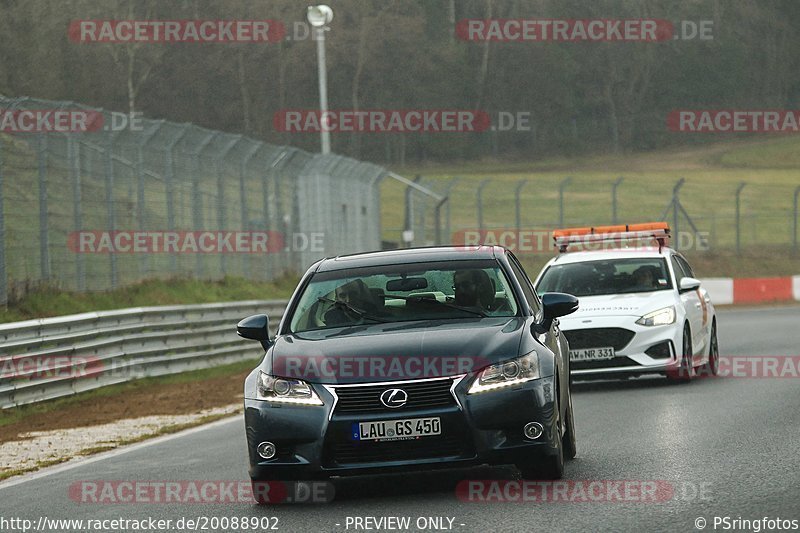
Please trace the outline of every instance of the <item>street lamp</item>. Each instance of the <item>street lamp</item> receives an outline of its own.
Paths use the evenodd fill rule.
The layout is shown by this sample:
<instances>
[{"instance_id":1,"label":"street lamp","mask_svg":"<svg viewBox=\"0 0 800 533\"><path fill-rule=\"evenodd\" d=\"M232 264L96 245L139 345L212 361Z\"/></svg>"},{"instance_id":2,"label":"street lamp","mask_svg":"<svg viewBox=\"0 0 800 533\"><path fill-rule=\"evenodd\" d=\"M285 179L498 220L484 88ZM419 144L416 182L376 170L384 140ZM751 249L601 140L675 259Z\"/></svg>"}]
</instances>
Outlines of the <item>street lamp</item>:
<instances>
[{"instance_id":1,"label":"street lamp","mask_svg":"<svg viewBox=\"0 0 800 533\"><path fill-rule=\"evenodd\" d=\"M316 33L318 64L319 92L321 119L320 123L321 135L321 154L330 154L330 138L328 128L327 113L328 109L327 98L326 66L325 51L325 42L324 37L327 24L331 22L333 18L333 11L328 5L317 5L315 6L308 6L307 13L307 19L310 25L315 29Z\"/></svg>"}]
</instances>

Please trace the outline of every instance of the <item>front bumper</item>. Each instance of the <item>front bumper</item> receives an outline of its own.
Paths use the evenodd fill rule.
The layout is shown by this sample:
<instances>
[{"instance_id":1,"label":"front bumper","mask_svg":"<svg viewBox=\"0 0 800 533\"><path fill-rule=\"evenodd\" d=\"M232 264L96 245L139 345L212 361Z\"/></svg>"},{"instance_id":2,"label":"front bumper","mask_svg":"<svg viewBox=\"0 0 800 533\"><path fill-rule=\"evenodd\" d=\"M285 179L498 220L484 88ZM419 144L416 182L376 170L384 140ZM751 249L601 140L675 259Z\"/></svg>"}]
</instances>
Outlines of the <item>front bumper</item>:
<instances>
[{"instance_id":1,"label":"front bumper","mask_svg":"<svg viewBox=\"0 0 800 533\"><path fill-rule=\"evenodd\" d=\"M245 399L245 419L251 478L261 480L285 480L382 472L470 466L485 464L530 464L540 457L556 453L556 439L560 437L556 424L553 377L542 378L504 389L469 395L465 394L472 381L471 377L458 376L444 379L450 380L453 403L437 407L393 409L379 412L344 412L336 409L336 386L312 385L325 404L321 406L284 405L249 399ZM378 442L352 440L353 423L425 417L440 417L442 435L421 437L413 440ZM533 421L541 423L545 432L536 440L527 440L523 434L523 425ZM257 445L264 441L275 443L277 455L269 460L262 459L256 452ZM402 387L404 382L393 382L385 387Z\"/></svg>"},{"instance_id":2,"label":"front bumper","mask_svg":"<svg viewBox=\"0 0 800 533\"><path fill-rule=\"evenodd\" d=\"M682 341L682 331L678 322L662 326L642 326L635 323L636 317L621 316L604 318L600 320L594 319L590 327L585 328L569 325L562 325L562 329L569 340L571 331L591 329L603 330L612 328L628 330L633 333L632 338L621 347L616 347L615 356L611 359L591 361L570 361L571 375L576 378L591 376L597 377L630 376L646 374L665 374L678 371L680 367L680 356L679 352ZM585 348L599 348L612 344L603 342L602 335L597 335L597 346L574 346L570 341L570 350Z\"/></svg>"}]
</instances>

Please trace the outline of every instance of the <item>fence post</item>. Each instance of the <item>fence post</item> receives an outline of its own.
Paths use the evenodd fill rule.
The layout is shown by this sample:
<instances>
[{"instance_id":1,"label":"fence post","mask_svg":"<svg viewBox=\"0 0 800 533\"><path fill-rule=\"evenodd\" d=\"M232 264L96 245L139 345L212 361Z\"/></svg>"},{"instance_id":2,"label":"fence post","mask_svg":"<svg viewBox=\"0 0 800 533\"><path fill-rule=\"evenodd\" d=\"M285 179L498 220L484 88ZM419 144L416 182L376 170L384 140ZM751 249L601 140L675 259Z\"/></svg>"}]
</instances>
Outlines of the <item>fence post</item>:
<instances>
[{"instance_id":1,"label":"fence post","mask_svg":"<svg viewBox=\"0 0 800 533\"><path fill-rule=\"evenodd\" d=\"M38 170L39 227L40 243L40 271L42 280L49 281L50 277L49 238L48 215L47 186L47 142L44 134L40 133L37 138L38 142L37 152Z\"/></svg>"},{"instance_id":2,"label":"fence post","mask_svg":"<svg viewBox=\"0 0 800 533\"><path fill-rule=\"evenodd\" d=\"M413 232L414 221L413 218L413 199L412 197L413 187L409 185L406 189L405 196L404 231L401 239L406 247L410 247L413 242L413 236L411 239L407 239ZM416 183L420 181L422 177L421 175L417 175L413 181Z\"/></svg>"},{"instance_id":3,"label":"fence post","mask_svg":"<svg viewBox=\"0 0 800 533\"><path fill-rule=\"evenodd\" d=\"M741 246L741 239L740 216L740 198L742 190L746 186L746 182L741 182L737 188L735 195L735 214L736 222L735 220L736 230L736 246L737 256L740 252Z\"/></svg>"},{"instance_id":4,"label":"fence post","mask_svg":"<svg viewBox=\"0 0 800 533\"><path fill-rule=\"evenodd\" d=\"M459 182L460 178L458 177L453 177L448 183L445 188L444 195L448 197L448 200L444 206L445 208L445 232L447 236L448 242L452 242L451 221L451 205L452 203L449 199L452 188Z\"/></svg>"},{"instance_id":5,"label":"fence post","mask_svg":"<svg viewBox=\"0 0 800 533\"><path fill-rule=\"evenodd\" d=\"M685 178L681 177L676 183L673 188L672 195L673 221L673 225L672 229L674 237L676 240L676 244L675 248L678 249L680 240L679 233L679 218L680 210L679 191L685 182Z\"/></svg>"},{"instance_id":6,"label":"fence post","mask_svg":"<svg viewBox=\"0 0 800 533\"><path fill-rule=\"evenodd\" d=\"M621 175L612 185L612 224L617 224L618 218L618 208L617 189L624 179Z\"/></svg>"},{"instance_id":7,"label":"fence post","mask_svg":"<svg viewBox=\"0 0 800 533\"><path fill-rule=\"evenodd\" d=\"M559 227L563 228L564 224L564 194L565 188L572 182L572 177L567 177L559 183Z\"/></svg>"},{"instance_id":8,"label":"fence post","mask_svg":"<svg viewBox=\"0 0 800 533\"><path fill-rule=\"evenodd\" d=\"M197 232L201 230L204 224L203 217L203 207L202 196L200 190L200 169L202 165L200 160L202 153L206 148L219 134L219 132L211 132L200 142L192 153L193 160L192 185L192 202L193 206L192 219L193 231ZM196 272L198 277L202 279L205 277L206 254L201 252L196 254Z\"/></svg>"},{"instance_id":9,"label":"fence post","mask_svg":"<svg viewBox=\"0 0 800 533\"><path fill-rule=\"evenodd\" d=\"M483 190L488 183L492 181L492 178L486 178L481 181L477 189L477 206L478 228L481 233L484 228L483 221Z\"/></svg>"},{"instance_id":10,"label":"fence post","mask_svg":"<svg viewBox=\"0 0 800 533\"><path fill-rule=\"evenodd\" d=\"M137 181L137 223L140 230L145 230L145 189L146 177L144 151L147 145L154 136L159 132L165 121L161 120L156 122L156 126L150 133L143 135L140 141L137 145L137 159L136 163ZM149 254L140 254L140 277L149 270Z\"/></svg>"},{"instance_id":11,"label":"fence post","mask_svg":"<svg viewBox=\"0 0 800 533\"><path fill-rule=\"evenodd\" d=\"M794 190L793 209L793 250L796 255L798 251L798 218L799 204L798 200L800 195L800 185Z\"/></svg>"},{"instance_id":12,"label":"fence post","mask_svg":"<svg viewBox=\"0 0 800 533\"><path fill-rule=\"evenodd\" d=\"M185 125L182 129L168 141L165 148L166 154L165 174L166 188L167 230L171 232L175 230L174 193L174 158L173 149L182 138L188 133L190 125ZM177 270L177 258L175 253L170 253L170 271L174 274Z\"/></svg>"},{"instance_id":13,"label":"fence post","mask_svg":"<svg viewBox=\"0 0 800 533\"><path fill-rule=\"evenodd\" d=\"M78 236L83 229L82 214L82 197L80 167L80 143L76 141L72 135L67 135L68 148L69 170L72 183L73 203L73 220L74 230ZM75 253L76 267L76 290L83 293L86 289L86 284L85 261L84 255L79 250Z\"/></svg>"},{"instance_id":14,"label":"fence post","mask_svg":"<svg viewBox=\"0 0 800 533\"><path fill-rule=\"evenodd\" d=\"M8 301L7 278L5 255L5 228L4 205L4 167L3 152L4 146L2 138L0 138L0 304L7 308Z\"/></svg>"},{"instance_id":15,"label":"fence post","mask_svg":"<svg viewBox=\"0 0 800 533\"><path fill-rule=\"evenodd\" d=\"M217 154L216 164L217 176L217 194L218 228L219 231L227 230L226 225L225 193L224 170L224 160L227 155L241 139L241 134L230 140L222 149L221 153ZM220 256L220 264L223 277L227 274L227 255L223 251Z\"/></svg>"},{"instance_id":16,"label":"fence post","mask_svg":"<svg viewBox=\"0 0 800 533\"><path fill-rule=\"evenodd\" d=\"M108 223L108 228L109 234L114 235L116 228L116 216L114 198L114 173L113 154L115 133L108 133L106 138L105 157L105 195ZM118 287L118 273L116 251L112 248L109 254L111 281L111 289Z\"/></svg>"},{"instance_id":17,"label":"fence post","mask_svg":"<svg viewBox=\"0 0 800 533\"><path fill-rule=\"evenodd\" d=\"M522 189L530 179L522 179L516 184L515 195L515 227L518 233L521 231L521 199L520 197ZM519 238L519 235L516 237Z\"/></svg>"},{"instance_id":18,"label":"fence post","mask_svg":"<svg viewBox=\"0 0 800 533\"><path fill-rule=\"evenodd\" d=\"M241 231L247 231L250 229L247 206L247 193L245 185L247 167L250 161L263 146L260 142L256 142L253 146L246 151L241 161L239 176L239 185L241 217ZM243 257L246 264L246 271L249 278L252 279L252 253Z\"/></svg>"}]
</instances>

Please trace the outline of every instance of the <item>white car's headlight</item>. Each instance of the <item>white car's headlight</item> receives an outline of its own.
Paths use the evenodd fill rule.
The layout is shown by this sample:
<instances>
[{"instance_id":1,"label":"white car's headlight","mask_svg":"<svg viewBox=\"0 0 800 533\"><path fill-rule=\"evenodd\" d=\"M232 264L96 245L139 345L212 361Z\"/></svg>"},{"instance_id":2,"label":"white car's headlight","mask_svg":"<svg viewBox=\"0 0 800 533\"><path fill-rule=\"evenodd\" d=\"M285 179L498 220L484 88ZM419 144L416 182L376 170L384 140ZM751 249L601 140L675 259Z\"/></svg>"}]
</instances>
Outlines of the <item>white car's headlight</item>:
<instances>
[{"instance_id":1,"label":"white car's headlight","mask_svg":"<svg viewBox=\"0 0 800 533\"><path fill-rule=\"evenodd\" d=\"M638 324L644 326L653 326L668 325L675 322L676 315L674 306L663 308L644 315L635 322Z\"/></svg>"},{"instance_id":2,"label":"white car's headlight","mask_svg":"<svg viewBox=\"0 0 800 533\"><path fill-rule=\"evenodd\" d=\"M324 404L307 382L301 380L278 377L267 374L259 370L256 386L256 398L265 401L306 405L322 405Z\"/></svg>"},{"instance_id":3,"label":"white car's headlight","mask_svg":"<svg viewBox=\"0 0 800 533\"><path fill-rule=\"evenodd\" d=\"M494 365L489 366L480 371L477 378L469 389L468 394L484 392L515 385L528 381L539 378L540 374L538 355L534 350L524 356Z\"/></svg>"}]
</instances>

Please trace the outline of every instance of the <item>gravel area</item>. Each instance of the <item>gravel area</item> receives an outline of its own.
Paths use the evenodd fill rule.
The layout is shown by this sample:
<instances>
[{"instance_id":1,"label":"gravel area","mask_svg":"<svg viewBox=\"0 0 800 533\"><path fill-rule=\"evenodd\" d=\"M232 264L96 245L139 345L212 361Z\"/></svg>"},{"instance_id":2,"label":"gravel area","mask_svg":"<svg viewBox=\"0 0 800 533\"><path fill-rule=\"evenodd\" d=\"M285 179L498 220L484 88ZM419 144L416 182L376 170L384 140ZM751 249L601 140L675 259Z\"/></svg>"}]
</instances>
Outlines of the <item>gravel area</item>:
<instances>
[{"instance_id":1,"label":"gravel area","mask_svg":"<svg viewBox=\"0 0 800 533\"><path fill-rule=\"evenodd\" d=\"M192 414L147 416L119 420L115 422L85 427L28 432L18 435L20 439L0 444L0 473L16 470L24 470L35 469L51 462L61 462L95 452L100 448L116 448L124 441L150 436L156 436L161 428L174 425L194 423L207 416L234 414L242 410L241 402L221 407L206 409Z\"/></svg>"}]
</instances>

